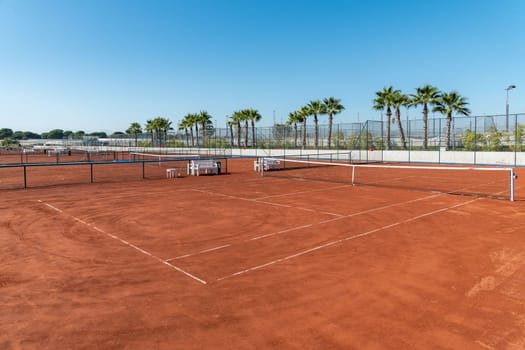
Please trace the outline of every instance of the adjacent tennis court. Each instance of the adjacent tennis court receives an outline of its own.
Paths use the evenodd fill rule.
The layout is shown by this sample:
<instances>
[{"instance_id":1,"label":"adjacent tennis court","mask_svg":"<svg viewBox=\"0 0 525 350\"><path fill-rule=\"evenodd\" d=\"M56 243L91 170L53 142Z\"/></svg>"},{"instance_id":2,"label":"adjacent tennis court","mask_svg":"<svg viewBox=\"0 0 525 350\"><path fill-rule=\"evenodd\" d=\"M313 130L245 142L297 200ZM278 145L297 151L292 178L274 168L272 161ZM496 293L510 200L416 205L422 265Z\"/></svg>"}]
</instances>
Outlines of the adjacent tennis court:
<instances>
[{"instance_id":1,"label":"adjacent tennis court","mask_svg":"<svg viewBox=\"0 0 525 350\"><path fill-rule=\"evenodd\" d=\"M269 170L263 175L254 171L254 159L228 159L229 175L148 179L129 177L120 182L80 183L2 191L0 293L2 303L0 348L129 348L188 349L229 348L384 349L401 348L484 349L517 349L525 346L525 187L520 179L513 184L514 201L510 202L510 175L506 170L478 171L390 168L354 168L354 182L349 168L287 160L288 166ZM525 175L521 168L514 175Z\"/></svg>"}]
</instances>

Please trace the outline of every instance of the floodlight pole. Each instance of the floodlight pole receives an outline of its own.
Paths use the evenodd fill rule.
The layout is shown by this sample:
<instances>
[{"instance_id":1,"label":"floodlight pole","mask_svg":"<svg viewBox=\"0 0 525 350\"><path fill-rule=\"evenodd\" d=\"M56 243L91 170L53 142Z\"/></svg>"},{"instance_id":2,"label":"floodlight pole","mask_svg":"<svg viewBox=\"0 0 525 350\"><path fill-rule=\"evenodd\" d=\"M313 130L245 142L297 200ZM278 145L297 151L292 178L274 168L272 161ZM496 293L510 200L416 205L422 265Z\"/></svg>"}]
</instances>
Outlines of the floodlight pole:
<instances>
[{"instance_id":1,"label":"floodlight pole","mask_svg":"<svg viewBox=\"0 0 525 350\"><path fill-rule=\"evenodd\" d=\"M514 85L510 85L505 89L506 91L506 130L508 133L509 129L509 92L512 88L513 89L517 87Z\"/></svg>"}]
</instances>

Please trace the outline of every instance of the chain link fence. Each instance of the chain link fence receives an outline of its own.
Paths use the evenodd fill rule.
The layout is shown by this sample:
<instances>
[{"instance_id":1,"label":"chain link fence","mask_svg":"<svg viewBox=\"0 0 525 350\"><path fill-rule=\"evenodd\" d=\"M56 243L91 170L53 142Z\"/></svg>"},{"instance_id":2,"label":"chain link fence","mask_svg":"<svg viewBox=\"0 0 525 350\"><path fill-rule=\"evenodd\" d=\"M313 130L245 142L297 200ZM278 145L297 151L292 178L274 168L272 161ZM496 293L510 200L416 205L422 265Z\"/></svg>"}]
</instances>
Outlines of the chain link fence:
<instances>
[{"instance_id":1,"label":"chain link fence","mask_svg":"<svg viewBox=\"0 0 525 350\"><path fill-rule=\"evenodd\" d=\"M426 123L422 119L410 120L406 117L395 120L389 125L383 120L371 120L353 123L338 123L331 125L321 124L316 128L309 119L306 127L302 124L278 124L268 127L259 127L244 123L224 128L217 128L211 125L203 130L186 129L161 133L130 135L117 135L111 138L101 138L91 137L80 140L62 140L60 145L49 145L47 140L38 140L46 144L39 146L49 150L57 147L61 150L78 147L80 143L86 149L96 150L102 146L119 147L130 151L164 153L176 147L180 152L199 153L207 152L211 156L219 155L226 156L231 155L233 149L265 149L328 150L429 151L509 152L523 152L525 145L525 114L474 116L463 117L455 116L451 119L430 117ZM7 151L0 149L0 154Z\"/></svg>"}]
</instances>

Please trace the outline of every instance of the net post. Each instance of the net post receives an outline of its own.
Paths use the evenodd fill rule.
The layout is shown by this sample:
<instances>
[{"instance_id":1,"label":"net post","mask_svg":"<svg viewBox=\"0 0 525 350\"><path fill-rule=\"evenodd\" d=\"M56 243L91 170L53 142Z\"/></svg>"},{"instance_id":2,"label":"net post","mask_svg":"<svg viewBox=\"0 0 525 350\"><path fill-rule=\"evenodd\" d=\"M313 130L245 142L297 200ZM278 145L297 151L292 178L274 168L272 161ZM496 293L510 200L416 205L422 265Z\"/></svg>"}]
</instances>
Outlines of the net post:
<instances>
[{"instance_id":1,"label":"net post","mask_svg":"<svg viewBox=\"0 0 525 350\"><path fill-rule=\"evenodd\" d=\"M511 168L510 173L510 201L513 202L514 200L514 182L516 178L517 177L515 173L515 169L513 168Z\"/></svg>"},{"instance_id":2,"label":"net post","mask_svg":"<svg viewBox=\"0 0 525 350\"><path fill-rule=\"evenodd\" d=\"M355 167L356 169L355 165L352 165L352 185L356 184L355 183Z\"/></svg>"},{"instance_id":3,"label":"net post","mask_svg":"<svg viewBox=\"0 0 525 350\"><path fill-rule=\"evenodd\" d=\"M24 165L23 169L24 169L23 173L24 183L24 189L28 188L27 187L27 174L26 165Z\"/></svg>"},{"instance_id":4,"label":"net post","mask_svg":"<svg viewBox=\"0 0 525 350\"><path fill-rule=\"evenodd\" d=\"M93 183L93 163L90 163L90 183Z\"/></svg>"}]
</instances>

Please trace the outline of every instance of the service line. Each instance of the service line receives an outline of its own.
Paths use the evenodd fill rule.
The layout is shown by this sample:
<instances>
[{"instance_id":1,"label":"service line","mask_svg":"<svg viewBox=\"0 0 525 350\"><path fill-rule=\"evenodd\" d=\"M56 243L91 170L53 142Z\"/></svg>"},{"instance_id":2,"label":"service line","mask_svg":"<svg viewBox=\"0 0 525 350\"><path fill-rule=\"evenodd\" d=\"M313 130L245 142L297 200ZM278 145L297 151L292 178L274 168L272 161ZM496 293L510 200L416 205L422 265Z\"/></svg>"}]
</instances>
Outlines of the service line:
<instances>
[{"instance_id":1,"label":"service line","mask_svg":"<svg viewBox=\"0 0 525 350\"><path fill-rule=\"evenodd\" d=\"M400 202L391 204L345 215L338 215L337 217L323 220L315 223L306 224L264 234L244 240L242 243L259 240L277 235L295 231L311 227L320 225L339 220L356 216L367 214L372 212L379 211L402 205L441 196L443 194L433 194L431 195L402 202ZM235 243L230 243L215 247L214 247L199 251L182 255L165 260L168 261L186 258L233 246L238 245Z\"/></svg>"},{"instance_id":2,"label":"service line","mask_svg":"<svg viewBox=\"0 0 525 350\"><path fill-rule=\"evenodd\" d=\"M480 199L480 197L472 200L461 203L448 207L438 209L394 223L390 224L361 233L349 236L307 249L269 262L248 268L217 279L219 281L234 277L253 271L295 258L338 244L351 240L368 236L374 233L388 229L426 217L450 210L459 207L469 204Z\"/></svg>"}]
</instances>

